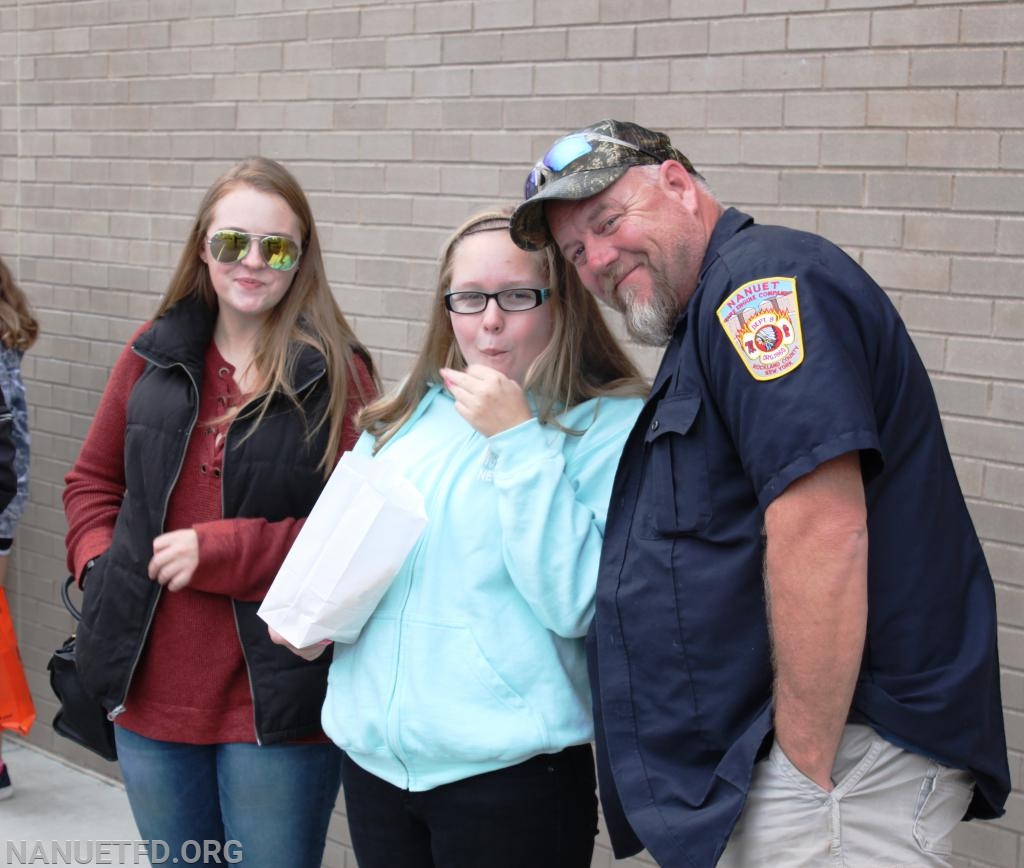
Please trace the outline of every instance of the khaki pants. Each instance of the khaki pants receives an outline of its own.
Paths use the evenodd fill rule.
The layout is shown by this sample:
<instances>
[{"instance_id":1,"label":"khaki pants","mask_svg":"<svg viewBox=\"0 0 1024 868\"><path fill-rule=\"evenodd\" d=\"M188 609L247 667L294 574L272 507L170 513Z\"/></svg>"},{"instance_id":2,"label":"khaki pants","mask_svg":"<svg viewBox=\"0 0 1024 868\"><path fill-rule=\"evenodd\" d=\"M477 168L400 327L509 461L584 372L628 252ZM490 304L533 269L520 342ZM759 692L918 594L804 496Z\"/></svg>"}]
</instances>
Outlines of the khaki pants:
<instances>
[{"instance_id":1,"label":"khaki pants","mask_svg":"<svg viewBox=\"0 0 1024 868\"><path fill-rule=\"evenodd\" d=\"M905 868L921 866L950 866L951 834L965 812L973 795L973 779L969 773L948 768L926 757L906 751L882 739L868 726L846 725L833 770L834 790L829 794L797 770L777 745L755 768L747 802L717 868L769 868Z\"/></svg>"}]
</instances>

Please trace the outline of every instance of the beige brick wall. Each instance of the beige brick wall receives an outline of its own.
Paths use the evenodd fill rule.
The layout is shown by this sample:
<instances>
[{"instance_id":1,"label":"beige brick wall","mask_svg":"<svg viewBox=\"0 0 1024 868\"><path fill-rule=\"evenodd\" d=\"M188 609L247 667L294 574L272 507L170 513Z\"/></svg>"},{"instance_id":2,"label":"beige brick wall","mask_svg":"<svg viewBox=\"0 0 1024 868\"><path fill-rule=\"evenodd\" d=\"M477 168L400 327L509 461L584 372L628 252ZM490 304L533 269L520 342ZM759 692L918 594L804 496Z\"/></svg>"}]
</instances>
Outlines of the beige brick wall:
<instances>
[{"instance_id":1,"label":"beige brick wall","mask_svg":"<svg viewBox=\"0 0 1024 868\"><path fill-rule=\"evenodd\" d=\"M61 488L120 345L156 305L202 190L231 161L256 152L282 159L300 176L314 203L336 294L391 383L406 371L423 326L437 250L448 229L480 204L518 197L525 172L554 135L604 116L630 119L670 132L724 198L761 218L822 232L844 246L886 287L904 314L933 375L957 466L997 581L1007 726L1015 791L1004 819L962 826L957 837L957 867L1024 865L1021 762L1024 757L1024 349L1024 3L933 0L363 0L46 0L0 0L0 248L40 312L45 334L25 362L34 444L31 504L19 533L10 582L22 649L41 718L30 740L97 769L101 765L53 736L45 660L70 628L56 590L64 571ZM327 865L352 867L341 810L333 823ZM593 865L608 868L613 862L602 837ZM636 350L650 372L658 353Z\"/></svg>"}]
</instances>

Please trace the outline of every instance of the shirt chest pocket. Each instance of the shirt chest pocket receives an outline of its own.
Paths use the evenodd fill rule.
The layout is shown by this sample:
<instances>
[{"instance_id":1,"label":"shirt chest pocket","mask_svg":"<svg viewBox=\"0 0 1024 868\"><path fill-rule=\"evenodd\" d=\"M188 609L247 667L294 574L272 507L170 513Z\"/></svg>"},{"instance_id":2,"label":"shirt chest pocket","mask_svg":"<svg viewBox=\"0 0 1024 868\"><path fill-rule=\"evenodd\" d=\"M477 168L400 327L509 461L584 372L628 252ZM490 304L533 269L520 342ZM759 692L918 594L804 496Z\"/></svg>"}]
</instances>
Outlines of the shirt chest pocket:
<instances>
[{"instance_id":1,"label":"shirt chest pocket","mask_svg":"<svg viewBox=\"0 0 1024 868\"><path fill-rule=\"evenodd\" d=\"M701 435L701 399L699 395L686 395L666 398L660 402L645 434L646 464L640 499L641 520L639 534L645 538L660 538L692 534L707 527L711 514L705 444Z\"/></svg>"}]
</instances>

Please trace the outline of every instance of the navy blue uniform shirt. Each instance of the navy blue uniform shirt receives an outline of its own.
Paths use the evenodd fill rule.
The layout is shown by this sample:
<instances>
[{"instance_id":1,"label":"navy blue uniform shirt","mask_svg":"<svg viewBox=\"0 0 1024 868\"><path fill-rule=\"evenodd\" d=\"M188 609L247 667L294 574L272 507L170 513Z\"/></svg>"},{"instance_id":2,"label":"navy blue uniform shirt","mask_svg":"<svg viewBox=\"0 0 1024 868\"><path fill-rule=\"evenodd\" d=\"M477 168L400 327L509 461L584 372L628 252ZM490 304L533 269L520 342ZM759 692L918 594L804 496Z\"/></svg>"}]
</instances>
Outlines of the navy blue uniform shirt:
<instances>
[{"instance_id":1,"label":"navy blue uniform shirt","mask_svg":"<svg viewBox=\"0 0 1024 868\"><path fill-rule=\"evenodd\" d=\"M895 308L877 284L843 252L821 237L780 227L758 226L745 214L730 208L715 226L695 293L678 323L647 402L627 442L613 489L588 652L594 692L602 802L617 857L646 847L663 868L714 866L742 809L753 766L772 738L772 673L762 578L764 511L789 484L829 460L856 450L861 459L869 519L867 642L850 715L895 743L973 773L978 783L968 816L988 818L1000 815L1010 787L1000 696L993 584L955 475L928 375Z\"/></svg>"}]
</instances>

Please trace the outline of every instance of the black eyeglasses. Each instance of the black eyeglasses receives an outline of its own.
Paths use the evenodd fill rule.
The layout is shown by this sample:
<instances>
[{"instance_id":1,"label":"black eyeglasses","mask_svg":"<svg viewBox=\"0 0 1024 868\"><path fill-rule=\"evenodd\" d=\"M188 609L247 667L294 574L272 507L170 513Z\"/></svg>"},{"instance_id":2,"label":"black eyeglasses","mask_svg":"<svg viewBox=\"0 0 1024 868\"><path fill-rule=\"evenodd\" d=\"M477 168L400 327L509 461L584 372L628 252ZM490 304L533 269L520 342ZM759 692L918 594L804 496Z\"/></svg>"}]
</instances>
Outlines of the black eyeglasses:
<instances>
[{"instance_id":1,"label":"black eyeglasses","mask_svg":"<svg viewBox=\"0 0 1024 868\"><path fill-rule=\"evenodd\" d=\"M623 146L643 154L660 164L664 159L637 145L624 140L592 132L570 134L555 142L530 173L524 185L524 199L529 199L541 188L551 174L560 172L575 160L592 152L595 148L594 142L607 142Z\"/></svg>"},{"instance_id":2,"label":"black eyeglasses","mask_svg":"<svg viewBox=\"0 0 1024 868\"><path fill-rule=\"evenodd\" d=\"M262 235L223 228L213 233L207 240L213 258L218 262L231 263L243 260L248 254L252 241L256 240L263 260L270 268L279 271L290 271L296 267L301 254L298 244L290 237L279 235Z\"/></svg>"},{"instance_id":3,"label":"black eyeglasses","mask_svg":"<svg viewBox=\"0 0 1024 868\"><path fill-rule=\"evenodd\" d=\"M546 288L541 289L527 288L512 288L493 293L487 293L479 291L465 291L446 294L444 298L446 307L450 312L458 314L476 314L484 311L493 297L500 309L507 312L519 312L529 310L539 306L550 296L550 290Z\"/></svg>"}]
</instances>

